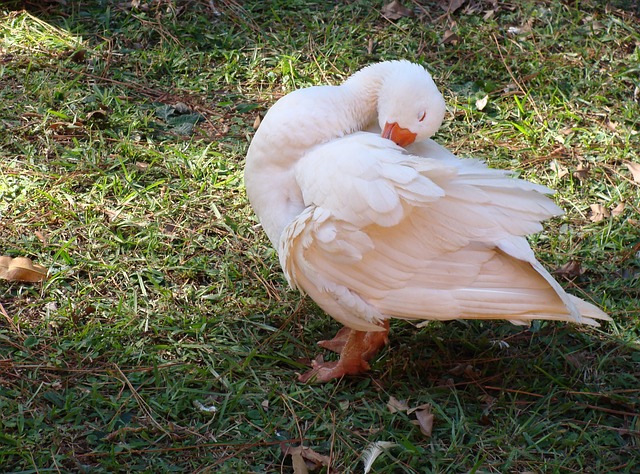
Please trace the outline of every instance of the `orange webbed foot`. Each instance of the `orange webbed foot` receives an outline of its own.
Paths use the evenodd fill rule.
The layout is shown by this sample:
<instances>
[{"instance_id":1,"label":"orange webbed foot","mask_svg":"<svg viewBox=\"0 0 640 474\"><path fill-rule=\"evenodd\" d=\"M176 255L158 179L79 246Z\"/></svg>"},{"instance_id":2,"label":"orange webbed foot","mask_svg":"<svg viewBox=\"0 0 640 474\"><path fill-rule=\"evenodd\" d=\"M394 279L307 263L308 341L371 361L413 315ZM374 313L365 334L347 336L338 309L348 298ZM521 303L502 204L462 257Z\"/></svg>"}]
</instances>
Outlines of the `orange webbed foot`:
<instances>
[{"instance_id":1,"label":"orange webbed foot","mask_svg":"<svg viewBox=\"0 0 640 474\"><path fill-rule=\"evenodd\" d=\"M353 330L349 328L342 328L333 339L318 342L321 347L340 353L339 361L332 362L313 362L311 370L299 376L298 380L303 383L314 382L321 383L348 375L354 375L365 372L370 369L369 361L388 343L389 322L385 321L383 331L376 331L366 332Z\"/></svg>"},{"instance_id":2,"label":"orange webbed foot","mask_svg":"<svg viewBox=\"0 0 640 474\"><path fill-rule=\"evenodd\" d=\"M319 346L337 353L341 353L343 350L352 331L350 328L342 327L331 340L322 340L317 343Z\"/></svg>"}]
</instances>

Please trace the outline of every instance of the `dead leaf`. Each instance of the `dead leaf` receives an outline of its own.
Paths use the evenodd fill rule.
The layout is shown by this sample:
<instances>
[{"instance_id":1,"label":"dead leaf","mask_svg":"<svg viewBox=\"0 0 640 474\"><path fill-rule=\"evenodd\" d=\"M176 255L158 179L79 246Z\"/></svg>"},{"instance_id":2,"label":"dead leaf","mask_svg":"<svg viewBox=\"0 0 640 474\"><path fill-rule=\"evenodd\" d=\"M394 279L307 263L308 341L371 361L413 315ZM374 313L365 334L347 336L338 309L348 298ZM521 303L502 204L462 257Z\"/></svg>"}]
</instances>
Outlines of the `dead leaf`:
<instances>
[{"instance_id":1,"label":"dead leaf","mask_svg":"<svg viewBox=\"0 0 640 474\"><path fill-rule=\"evenodd\" d=\"M624 202L620 202L612 211L611 209L611 215L616 217L620 215L624 212L625 207L625 203Z\"/></svg>"},{"instance_id":2,"label":"dead leaf","mask_svg":"<svg viewBox=\"0 0 640 474\"><path fill-rule=\"evenodd\" d=\"M431 406L427 404L424 408L415 411L415 413L417 420L411 422L419 426L421 431L424 436L429 437L432 435L434 416L431 412Z\"/></svg>"},{"instance_id":3,"label":"dead leaf","mask_svg":"<svg viewBox=\"0 0 640 474\"><path fill-rule=\"evenodd\" d=\"M308 469L306 463L304 459L300 453L291 453L292 461L292 465L294 474L308 474Z\"/></svg>"},{"instance_id":4,"label":"dead leaf","mask_svg":"<svg viewBox=\"0 0 640 474\"><path fill-rule=\"evenodd\" d=\"M107 121L109 117L107 111L106 111L102 109L97 109L87 113L86 120L87 121Z\"/></svg>"},{"instance_id":5,"label":"dead leaf","mask_svg":"<svg viewBox=\"0 0 640 474\"><path fill-rule=\"evenodd\" d=\"M616 122L614 122L607 118L605 121L604 126L611 131L614 132L617 130L618 123Z\"/></svg>"},{"instance_id":6,"label":"dead leaf","mask_svg":"<svg viewBox=\"0 0 640 474\"><path fill-rule=\"evenodd\" d=\"M416 420L411 420L411 423L420 426L421 431L425 436L429 437L431 436L434 416L431 412L431 405L428 403L422 404L416 407L409 408L406 402L398 400L391 395L388 404L387 402L387 407L392 414L398 411L403 411L407 413L407 415L415 414Z\"/></svg>"},{"instance_id":7,"label":"dead leaf","mask_svg":"<svg viewBox=\"0 0 640 474\"><path fill-rule=\"evenodd\" d=\"M439 2L441 8L443 8L446 12L450 14L453 13L461 7L466 1L467 0L444 0Z\"/></svg>"},{"instance_id":8,"label":"dead leaf","mask_svg":"<svg viewBox=\"0 0 640 474\"><path fill-rule=\"evenodd\" d=\"M483 20L486 21L493 17L496 11L497 10L491 9L486 11L483 17Z\"/></svg>"},{"instance_id":9,"label":"dead leaf","mask_svg":"<svg viewBox=\"0 0 640 474\"><path fill-rule=\"evenodd\" d=\"M581 275L585 272L581 267L581 263L576 260L570 260L554 272L557 273L556 274L567 278L572 279Z\"/></svg>"},{"instance_id":10,"label":"dead leaf","mask_svg":"<svg viewBox=\"0 0 640 474\"><path fill-rule=\"evenodd\" d=\"M449 373L453 375L458 376L472 372L473 372L473 367L469 364L465 363L461 363L456 365L456 366L449 370Z\"/></svg>"},{"instance_id":11,"label":"dead leaf","mask_svg":"<svg viewBox=\"0 0 640 474\"><path fill-rule=\"evenodd\" d=\"M428 403L424 403L426 404L422 404L416 407L411 408L407 410L407 414L411 414L415 412L420 410L431 409L431 405Z\"/></svg>"},{"instance_id":12,"label":"dead leaf","mask_svg":"<svg viewBox=\"0 0 640 474\"><path fill-rule=\"evenodd\" d=\"M444 34L442 39L441 44L453 44L453 45L457 44L459 40L459 36L450 29L447 29Z\"/></svg>"},{"instance_id":13,"label":"dead leaf","mask_svg":"<svg viewBox=\"0 0 640 474\"><path fill-rule=\"evenodd\" d=\"M518 85L514 83L508 83L503 89L503 95L506 96L514 95L518 93L519 89Z\"/></svg>"},{"instance_id":14,"label":"dead leaf","mask_svg":"<svg viewBox=\"0 0 640 474\"><path fill-rule=\"evenodd\" d=\"M569 174L569 172L568 168L561 165L555 160L551 160L550 165L551 169L556 173L559 179Z\"/></svg>"},{"instance_id":15,"label":"dead leaf","mask_svg":"<svg viewBox=\"0 0 640 474\"><path fill-rule=\"evenodd\" d=\"M580 162L577 167L573 174L573 176L577 178L581 181L585 180L588 176L589 172L589 167L581 162Z\"/></svg>"},{"instance_id":16,"label":"dead leaf","mask_svg":"<svg viewBox=\"0 0 640 474\"><path fill-rule=\"evenodd\" d=\"M639 183L640 183L640 163L629 162L625 162L626 165L629 170L632 174L634 182Z\"/></svg>"},{"instance_id":17,"label":"dead leaf","mask_svg":"<svg viewBox=\"0 0 640 474\"><path fill-rule=\"evenodd\" d=\"M588 365L588 361L584 354L578 352L578 353L567 354L564 356L569 365L574 369L580 369Z\"/></svg>"},{"instance_id":18,"label":"dead leaf","mask_svg":"<svg viewBox=\"0 0 640 474\"><path fill-rule=\"evenodd\" d=\"M79 49L70 54L69 59L72 61L76 63L82 63L86 59L86 55L87 51L83 49Z\"/></svg>"},{"instance_id":19,"label":"dead leaf","mask_svg":"<svg viewBox=\"0 0 640 474\"><path fill-rule=\"evenodd\" d=\"M387 404L387 408L390 413L402 412L406 412L409 408L405 400L399 400L392 396L391 395Z\"/></svg>"},{"instance_id":20,"label":"dead leaf","mask_svg":"<svg viewBox=\"0 0 640 474\"><path fill-rule=\"evenodd\" d=\"M368 55L372 55L373 53L375 44L374 41L373 37L370 37L368 40L367 49L367 53Z\"/></svg>"},{"instance_id":21,"label":"dead leaf","mask_svg":"<svg viewBox=\"0 0 640 474\"><path fill-rule=\"evenodd\" d=\"M381 12L383 17L389 20L397 20L403 17L408 17L413 16L413 11L403 5L397 0L394 0L387 4L382 7Z\"/></svg>"},{"instance_id":22,"label":"dead leaf","mask_svg":"<svg viewBox=\"0 0 640 474\"><path fill-rule=\"evenodd\" d=\"M260 114L257 114L255 119L253 125L254 130L257 130L259 127L261 123L261 119L262 121Z\"/></svg>"},{"instance_id":23,"label":"dead leaf","mask_svg":"<svg viewBox=\"0 0 640 474\"><path fill-rule=\"evenodd\" d=\"M494 397L488 394L484 394L480 399L483 403L487 405L487 408L491 408L496 402L498 400Z\"/></svg>"},{"instance_id":24,"label":"dead leaf","mask_svg":"<svg viewBox=\"0 0 640 474\"><path fill-rule=\"evenodd\" d=\"M177 102L172 106L174 109L175 113L185 115L183 114L188 114L193 112L191 108L186 104L182 102Z\"/></svg>"},{"instance_id":25,"label":"dead leaf","mask_svg":"<svg viewBox=\"0 0 640 474\"><path fill-rule=\"evenodd\" d=\"M591 204L590 206L592 214L590 218L591 222L598 222L608 217L610 217L610 213L608 209L600 204Z\"/></svg>"},{"instance_id":26,"label":"dead leaf","mask_svg":"<svg viewBox=\"0 0 640 474\"><path fill-rule=\"evenodd\" d=\"M294 474L306 474L310 469L313 470L323 467L327 467L327 472L331 473L335 471L330 466L330 459L328 456L319 454L309 447L301 446L295 447L287 447L284 451L285 456L291 454Z\"/></svg>"},{"instance_id":27,"label":"dead leaf","mask_svg":"<svg viewBox=\"0 0 640 474\"><path fill-rule=\"evenodd\" d=\"M28 282L39 282L45 280L48 272L45 267L34 263L28 258L24 257L17 257L13 258L6 256L2 256L0 259L0 279L4 279L9 281Z\"/></svg>"},{"instance_id":28,"label":"dead leaf","mask_svg":"<svg viewBox=\"0 0 640 474\"><path fill-rule=\"evenodd\" d=\"M488 102L488 95L485 95L483 98L476 100L475 104L477 110L482 111L486 106Z\"/></svg>"},{"instance_id":29,"label":"dead leaf","mask_svg":"<svg viewBox=\"0 0 640 474\"><path fill-rule=\"evenodd\" d=\"M419 424L422 433L427 437L431 437L432 433L434 417L433 413L428 413L425 411L416 412L416 414Z\"/></svg>"},{"instance_id":30,"label":"dead leaf","mask_svg":"<svg viewBox=\"0 0 640 474\"><path fill-rule=\"evenodd\" d=\"M591 29L591 34L596 33L604 29L605 25L601 22L597 20L595 20L594 16L590 15L583 18L582 23L586 25L589 25Z\"/></svg>"}]
</instances>

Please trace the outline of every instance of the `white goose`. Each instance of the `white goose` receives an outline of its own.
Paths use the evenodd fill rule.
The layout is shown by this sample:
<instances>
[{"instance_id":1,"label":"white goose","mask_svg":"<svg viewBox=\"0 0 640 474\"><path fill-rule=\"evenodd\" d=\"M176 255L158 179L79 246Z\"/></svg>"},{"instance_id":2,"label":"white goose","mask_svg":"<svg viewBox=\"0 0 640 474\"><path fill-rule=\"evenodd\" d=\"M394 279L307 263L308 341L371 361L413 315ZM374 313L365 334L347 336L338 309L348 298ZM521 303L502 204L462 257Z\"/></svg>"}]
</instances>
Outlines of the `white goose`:
<instances>
[{"instance_id":1,"label":"white goose","mask_svg":"<svg viewBox=\"0 0 640 474\"><path fill-rule=\"evenodd\" d=\"M319 86L295 91L282 98L267 112L248 149L244 179L248 198L277 253L289 284L307 294L326 312L345 326L331 341L320 341L321 346L341 353L338 362L314 363L313 369L300 377L300 381L324 381L368 370L368 360L387 343L389 317L412 320L505 319L520 325L539 318L595 325L610 318L595 306L568 294L538 262L524 236L542 230L541 220L563 213L546 195L552 192L545 187L511 177L509 172L491 169L474 159L460 159L428 138L441 127L446 103L424 67L401 60L367 66L339 86Z\"/></svg>"}]
</instances>

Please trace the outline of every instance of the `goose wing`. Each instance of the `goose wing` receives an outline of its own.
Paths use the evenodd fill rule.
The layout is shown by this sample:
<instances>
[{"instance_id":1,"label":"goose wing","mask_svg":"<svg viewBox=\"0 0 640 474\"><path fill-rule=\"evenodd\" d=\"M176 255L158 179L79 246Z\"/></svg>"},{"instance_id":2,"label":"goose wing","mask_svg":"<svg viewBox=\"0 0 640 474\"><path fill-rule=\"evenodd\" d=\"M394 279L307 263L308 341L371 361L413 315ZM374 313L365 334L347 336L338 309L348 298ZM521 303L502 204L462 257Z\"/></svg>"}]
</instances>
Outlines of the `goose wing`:
<instances>
[{"instance_id":1,"label":"goose wing","mask_svg":"<svg viewBox=\"0 0 640 474\"><path fill-rule=\"evenodd\" d=\"M524 324L533 319L557 319L589 324L609 317L594 306L567 294L535 258L524 236L542 230L541 221L562 212L546 195L551 192L545 187L511 177L504 171L491 169L478 160L461 160L431 141L417 147L422 156L411 155L391 142L374 134L361 132L313 148L295 166L295 178L301 190L305 208L285 229L280 238L279 251L282 266L291 285L307 293L328 313L343 324L357 330L378 330L380 321L390 317L409 319L504 319Z\"/></svg>"}]
</instances>

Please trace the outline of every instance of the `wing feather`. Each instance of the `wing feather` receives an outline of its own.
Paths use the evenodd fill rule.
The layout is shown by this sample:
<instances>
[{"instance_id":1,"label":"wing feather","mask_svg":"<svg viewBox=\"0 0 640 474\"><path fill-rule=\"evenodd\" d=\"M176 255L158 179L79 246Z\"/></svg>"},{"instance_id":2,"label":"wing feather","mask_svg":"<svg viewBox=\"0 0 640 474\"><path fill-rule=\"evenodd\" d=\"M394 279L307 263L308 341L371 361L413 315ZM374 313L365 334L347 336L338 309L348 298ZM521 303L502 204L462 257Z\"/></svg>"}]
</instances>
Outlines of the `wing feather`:
<instances>
[{"instance_id":1,"label":"wing feather","mask_svg":"<svg viewBox=\"0 0 640 474\"><path fill-rule=\"evenodd\" d=\"M285 230L280 241L281 262L290 283L308 293L326 311L345 325L360 330L379 330L380 320L390 317L413 319L505 319L519 323L541 318L597 324L596 319L608 319L606 315L594 306L567 294L535 258L524 236L541 230L541 221L562 212L546 195L551 192L545 187L511 177L509 173L491 169L477 160L460 160L433 142L417 147L422 156L414 156L377 135L361 132L315 147L296 164L295 174L306 208Z\"/></svg>"}]
</instances>

